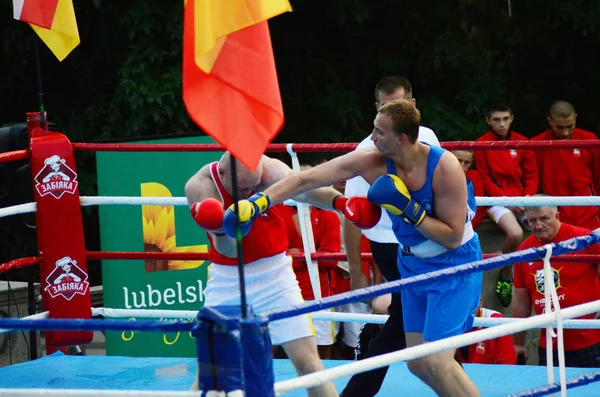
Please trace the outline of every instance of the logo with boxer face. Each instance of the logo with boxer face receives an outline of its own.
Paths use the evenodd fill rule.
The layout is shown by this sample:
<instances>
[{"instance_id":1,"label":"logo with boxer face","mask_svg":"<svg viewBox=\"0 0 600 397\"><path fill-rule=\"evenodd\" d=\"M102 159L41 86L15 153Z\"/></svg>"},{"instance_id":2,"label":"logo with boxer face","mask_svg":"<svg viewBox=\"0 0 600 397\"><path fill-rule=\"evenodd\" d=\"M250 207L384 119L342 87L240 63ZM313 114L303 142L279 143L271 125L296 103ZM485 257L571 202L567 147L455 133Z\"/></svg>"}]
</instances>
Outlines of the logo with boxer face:
<instances>
[{"instance_id":1,"label":"logo with boxer face","mask_svg":"<svg viewBox=\"0 0 600 397\"><path fill-rule=\"evenodd\" d=\"M49 293L52 299L62 295L66 300L71 300L75 294L85 295L89 287L88 276L81 268L77 266L77 261L73 260L69 257L64 257L56 262L56 268L50 273L46 279L47 286L45 287L45 291Z\"/></svg>"},{"instance_id":2,"label":"logo with boxer face","mask_svg":"<svg viewBox=\"0 0 600 397\"><path fill-rule=\"evenodd\" d=\"M50 194L59 200L65 193L73 194L77 188L78 184L77 179L77 174L70 168L66 164L66 160L61 158L57 154L45 159L44 166L34 178L36 182L35 188L42 197L48 194Z\"/></svg>"},{"instance_id":3,"label":"logo with boxer face","mask_svg":"<svg viewBox=\"0 0 600 397\"><path fill-rule=\"evenodd\" d=\"M536 271L535 278L536 288L538 292L544 294L545 292L545 285L544 281L545 281L544 273L543 269L541 269ZM557 289L561 288L559 270L552 268L553 275L553 279L555 288Z\"/></svg>"}]
</instances>

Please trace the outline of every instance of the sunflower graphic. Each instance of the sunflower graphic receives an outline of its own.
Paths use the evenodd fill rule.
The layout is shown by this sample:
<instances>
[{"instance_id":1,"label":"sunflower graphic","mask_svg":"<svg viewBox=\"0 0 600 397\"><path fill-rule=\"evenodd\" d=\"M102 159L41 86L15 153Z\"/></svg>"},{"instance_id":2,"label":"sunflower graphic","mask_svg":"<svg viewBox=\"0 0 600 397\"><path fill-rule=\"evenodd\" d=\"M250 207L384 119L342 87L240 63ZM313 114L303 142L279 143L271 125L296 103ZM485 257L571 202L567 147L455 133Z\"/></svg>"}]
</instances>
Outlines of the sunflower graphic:
<instances>
[{"instance_id":1,"label":"sunflower graphic","mask_svg":"<svg viewBox=\"0 0 600 397\"><path fill-rule=\"evenodd\" d=\"M161 205L142 205L143 239L144 237L144 252L207 252L207 245L198 245L177 247L176 243L174 207ZM154 272L161 271L190 269L199 267L205 262L201 260L196 261L184 260L157 260L147 259L145 263L146 272ZM145 197L172 197L171 193L164 185L153 182L141 184L141 195Z\"/></svg>"}]
</instances>

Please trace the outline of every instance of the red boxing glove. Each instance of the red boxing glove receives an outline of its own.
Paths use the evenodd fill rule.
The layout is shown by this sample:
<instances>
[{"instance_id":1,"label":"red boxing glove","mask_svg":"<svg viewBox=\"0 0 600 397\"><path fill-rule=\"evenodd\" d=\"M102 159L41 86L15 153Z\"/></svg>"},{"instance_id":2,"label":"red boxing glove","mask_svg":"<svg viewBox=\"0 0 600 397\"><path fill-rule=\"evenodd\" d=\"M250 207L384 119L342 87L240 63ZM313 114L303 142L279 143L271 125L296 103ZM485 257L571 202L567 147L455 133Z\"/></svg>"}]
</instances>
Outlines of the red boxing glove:
<instances>
[{"instance_id":1,"label":"red boxing glove","mask_svg":"<svg viewBox=\"0 0 600 397\"><path fill-rule=\"evenodd\" d=\"M223 226L224 209L222 203L218 200L211 197L200 202L195 202L190 209L192 217L199 226L210 232L221 231Z\"/></svg>"},{"instance_id":2,"label":"red boxing glove","mask_svg":"<svg viewBox=\"0 0 600 397\"><path fill-rule=\"evenodd\" d=\"M369 229L375 226L379 222L381 215L381 207L372 203L365 197L361 197L357 196L348 198L341 195L334 198L333 205L336 210L344 214L345 217L356 226L361 229Z\"/></svg>"}]
</instances>

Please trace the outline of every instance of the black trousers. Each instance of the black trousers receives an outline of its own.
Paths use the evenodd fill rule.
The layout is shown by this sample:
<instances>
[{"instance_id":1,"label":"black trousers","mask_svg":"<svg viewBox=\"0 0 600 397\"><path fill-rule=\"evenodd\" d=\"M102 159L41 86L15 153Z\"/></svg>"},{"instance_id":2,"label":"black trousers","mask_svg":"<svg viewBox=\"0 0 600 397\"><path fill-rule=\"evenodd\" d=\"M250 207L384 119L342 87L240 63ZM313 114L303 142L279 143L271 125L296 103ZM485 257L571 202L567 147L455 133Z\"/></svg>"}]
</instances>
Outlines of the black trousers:
<instances>
[{"instance_id":1,"label":"black trousers","mask_svg":"<svg viewBox=\"0 0 600 397\"><path fill-rule=\"evenodd\" d=\"M565 351L565 365L569 367L592 368L596 368L600 367L600 343L577 350L569 351ZM547 366L546 353L546 349L538 348L539 366ZM557 368L559 364L557 351L553 351L553 366Z\"/></svg>"},{"instance_id":2,"label":"black trousers","mask_svg":"<svg viewBox=\"0 0 600 397\"><path fill-rule=\"evenodd\" d=\"M401 298L400 293L394 293L392 297L391 303L388 310L390 317L381 330L372 341L364 358L372 357L406 348L402 310ZM385 367L354 375L350 380L340 396L341 397L373 397L378 393L388 370L388 367ZM400 279L400 275L397 266L397 260L398 244L378 243L370 240L371 249L374 259L380 271L387 281L394 281Z\"/></svg>"}]
</instances>

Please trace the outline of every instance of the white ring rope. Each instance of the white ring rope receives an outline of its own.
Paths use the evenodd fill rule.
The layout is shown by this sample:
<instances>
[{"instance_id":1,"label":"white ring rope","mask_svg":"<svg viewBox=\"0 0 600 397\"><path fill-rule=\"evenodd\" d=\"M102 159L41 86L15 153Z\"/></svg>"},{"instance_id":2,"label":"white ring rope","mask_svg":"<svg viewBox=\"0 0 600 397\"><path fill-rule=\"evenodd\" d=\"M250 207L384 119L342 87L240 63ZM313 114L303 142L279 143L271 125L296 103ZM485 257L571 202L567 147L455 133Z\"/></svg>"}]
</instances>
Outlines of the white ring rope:
<instances>
[{"instance_id":1,"label":"white ring rope","mask_svg":"<svg viewBox=\"0 0 600 397\"><path fill-rule=\"evenodd\" d=\"M477 206L493 206L497 205L506 206L544 206L548 205L563 206L600 206L600 196L567 196L563 197L553 196L508 197L507 197L476 197L476 202ZM81 196L81 206L116 205L162 205L185 206L189 205L185 197L156 197L100 196ZM26 203L0 209L0 218L20 214L36 212L36 203Z\"/></svg>"},{"instance_id":2,"label":"white ring rope","mask_svg":"<svg viewBox=\"0 0 600 397\"><path fill-rule=\"evenodd\" d=\"M197 315L198 311L174 310L128 309L117 309L98 307L99 308L92 308L92 316L103 316L109 318L145 318L182 319L195 319ZM366 314L333 312L329 311L317 311L310 314L312 320L319 321L328 321L351 322L379 324L384 324L389 317L388 315ZM600 320L580 319L571 319L563 322L563 327L570 329L600 329ZM476 317L474 323L473 327L492 327L511 323L521 320L520 318L486 318ZM546 328L546 325L542 325L536 328Z\"/></svg>"},{"instance_id":3,"label":"white ring rope","mask_svg":"<svg viewBox=\"0 0 600 397\"><path fill-rule=\"evenodd\" d=\"M358 361L291 379L275 383L275 395L281 395L299 389L311 388L344 376L348 376L387 366L397 362L411 360L439 352L457 348L486 340L497 338L502 336L524 331L554 322L559 318L573 318L600 311L600 299L589 303L563 309L559 313L553 312L518 320L512 323L499 326L471 332L437 341L419 345L402 350Z\"/></svg>"}]
</instances>

